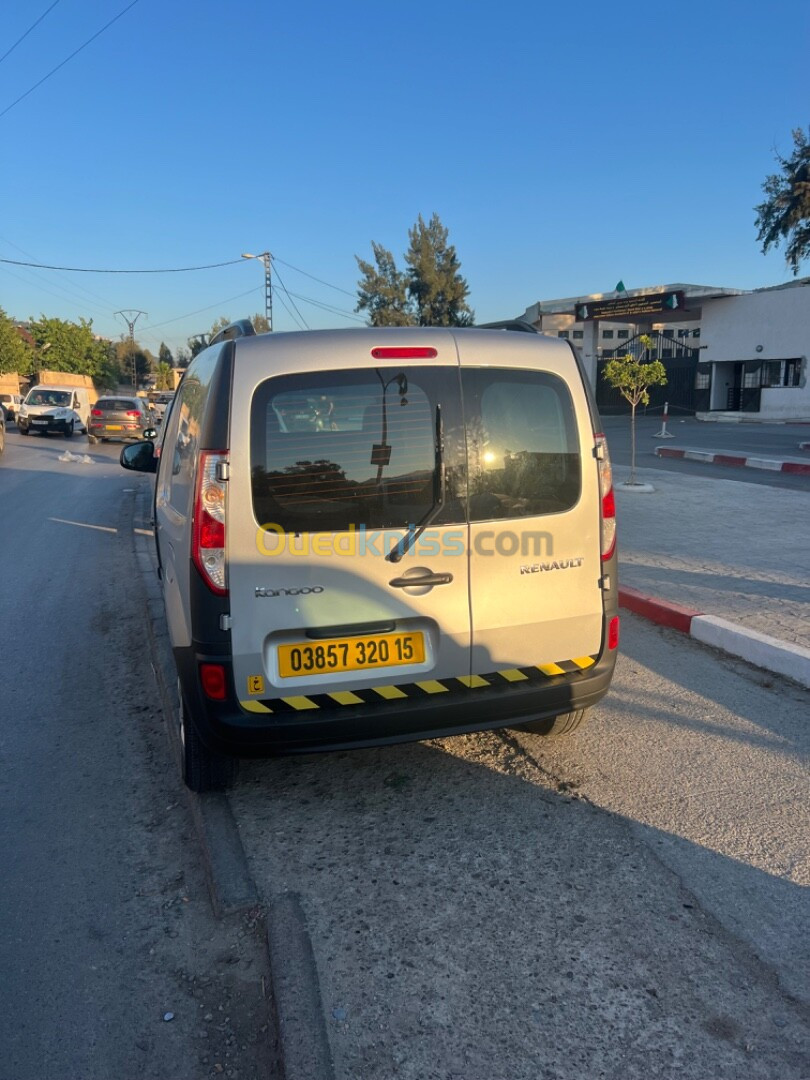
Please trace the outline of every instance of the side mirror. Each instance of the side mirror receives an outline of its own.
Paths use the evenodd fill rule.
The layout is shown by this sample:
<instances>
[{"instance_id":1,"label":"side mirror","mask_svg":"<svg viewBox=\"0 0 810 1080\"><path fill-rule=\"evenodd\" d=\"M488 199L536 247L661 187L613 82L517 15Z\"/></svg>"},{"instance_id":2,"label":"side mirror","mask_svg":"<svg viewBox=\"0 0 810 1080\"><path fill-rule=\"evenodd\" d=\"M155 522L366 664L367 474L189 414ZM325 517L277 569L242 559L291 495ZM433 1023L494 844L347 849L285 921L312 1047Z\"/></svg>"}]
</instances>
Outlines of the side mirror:
<instances>
[{"instance_id":1,"label":"side mirror","mask_svg":"<svg viewBox=\"0 0 810 1080\"><path fill-rule=\"evenodd\" d=\"M154 443L150 441L145 441L127 445L121 450L120 461L121 466L128 470L154 474L157 470L158 460L154 455Z\"/></svg>"}]
</instances>

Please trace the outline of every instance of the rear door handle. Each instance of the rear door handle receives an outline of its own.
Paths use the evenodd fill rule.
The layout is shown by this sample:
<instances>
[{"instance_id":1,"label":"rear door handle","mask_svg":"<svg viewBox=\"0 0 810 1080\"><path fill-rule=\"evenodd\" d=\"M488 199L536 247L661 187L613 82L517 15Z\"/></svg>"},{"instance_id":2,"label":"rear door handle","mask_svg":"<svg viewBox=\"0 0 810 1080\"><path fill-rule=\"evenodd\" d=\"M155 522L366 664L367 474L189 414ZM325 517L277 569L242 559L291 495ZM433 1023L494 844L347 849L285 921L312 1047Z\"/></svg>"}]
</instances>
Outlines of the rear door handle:
<instances>
[{"instance_id":1,"label":"rear door handle","mask_svg":"<svg viewBox=\"0 0 810 1080\"><path fill-rule=\"evenodd\" d=\"M388 584L392 587L401 588L431 586L448 584L453 581L453 575L448 572L443 573L432 573L421 576L403 576L392 579Z\"/></svg>"}]
</instances>

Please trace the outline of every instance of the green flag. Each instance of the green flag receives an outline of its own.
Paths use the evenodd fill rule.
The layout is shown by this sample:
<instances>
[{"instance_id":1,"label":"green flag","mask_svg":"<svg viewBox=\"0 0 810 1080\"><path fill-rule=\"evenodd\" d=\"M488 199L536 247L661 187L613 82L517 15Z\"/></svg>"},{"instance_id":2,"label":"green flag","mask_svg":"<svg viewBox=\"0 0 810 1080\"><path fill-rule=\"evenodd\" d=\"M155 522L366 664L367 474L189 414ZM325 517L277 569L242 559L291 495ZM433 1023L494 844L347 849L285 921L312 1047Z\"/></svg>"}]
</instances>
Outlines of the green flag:
<instances>
[{"instance_id":1,"label":"green flag","mask_svg":"<svg viewBox=\"0 0 810 1080\"><path fill-rule=\"evenodd\" d=\"M614 291L619 292L626 292L626 288L623 281L621 279L615 287Z\"/></svg>"}]
</instances>

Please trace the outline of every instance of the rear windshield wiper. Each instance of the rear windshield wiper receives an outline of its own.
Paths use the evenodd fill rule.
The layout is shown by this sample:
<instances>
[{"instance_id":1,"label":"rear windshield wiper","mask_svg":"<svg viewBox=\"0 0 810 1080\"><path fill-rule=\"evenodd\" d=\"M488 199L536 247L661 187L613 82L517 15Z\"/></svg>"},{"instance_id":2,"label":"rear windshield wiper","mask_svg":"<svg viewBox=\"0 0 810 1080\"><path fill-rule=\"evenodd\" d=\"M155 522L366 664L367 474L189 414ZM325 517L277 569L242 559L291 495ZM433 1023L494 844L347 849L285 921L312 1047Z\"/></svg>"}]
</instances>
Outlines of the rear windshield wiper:
<instances>
[{"instance_id":1,"label":"rear windshield wiper","mask_svg":"<svg viewBox=\"0 0 810 1080\"><path fill-rule=\"evenodd\" d=\"M426 528L434 521L444 507L446 494L446 478L444 460L443 429L441 405L437 404L435 412L435 454L434 477L434 500L433 505L425 517L414 527L410 526L405 534L385 557L388 561L399 562Z\"/></svg>"}]
</instances>

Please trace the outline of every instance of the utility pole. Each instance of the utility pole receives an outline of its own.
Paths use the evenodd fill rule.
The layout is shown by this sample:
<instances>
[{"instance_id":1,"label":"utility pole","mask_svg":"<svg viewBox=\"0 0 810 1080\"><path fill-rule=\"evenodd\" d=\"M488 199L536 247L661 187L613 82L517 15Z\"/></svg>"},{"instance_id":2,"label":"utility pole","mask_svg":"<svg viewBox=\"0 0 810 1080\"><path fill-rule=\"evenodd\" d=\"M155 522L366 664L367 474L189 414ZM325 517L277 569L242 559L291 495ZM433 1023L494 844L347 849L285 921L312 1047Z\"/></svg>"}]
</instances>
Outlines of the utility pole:
<instances>
[{"instance_id":1,"label":"utility pole","mask_svg":"<svg viewBox=\"0 0 810 1080\"><path fill-rule=\"evenodd\" d=\"M136 353L134 335L134 327L138 317L142 315L148 315L148 313L140 310L128 310L126 311L119 311L114 314L119 315L123 317L128 324L130 341L130 349L132 368L132 373L133 393L137 391L136 366Z\"/></svg>"},{"instance_id":2,"label":"utility pole","mask_svg":"<svg viewBox=\"0 0 810 1080\"><path fill-rule=\"evenodd\" d=\"M242 253L242 257L248 259L259 259L264 263L265 279L265 314L268 325L268 331L272 332L273 328L272 317L272 295L271 272L271 261L272 257L270 252L268 251L258 255L246 253Z\"/></svg>"}]
</instances>

